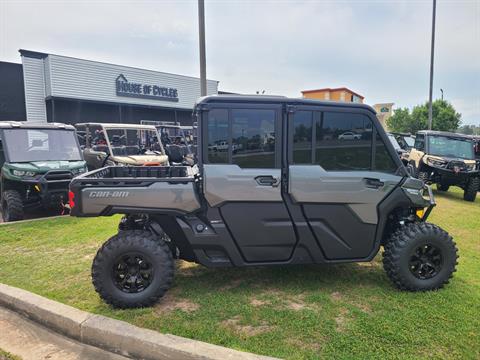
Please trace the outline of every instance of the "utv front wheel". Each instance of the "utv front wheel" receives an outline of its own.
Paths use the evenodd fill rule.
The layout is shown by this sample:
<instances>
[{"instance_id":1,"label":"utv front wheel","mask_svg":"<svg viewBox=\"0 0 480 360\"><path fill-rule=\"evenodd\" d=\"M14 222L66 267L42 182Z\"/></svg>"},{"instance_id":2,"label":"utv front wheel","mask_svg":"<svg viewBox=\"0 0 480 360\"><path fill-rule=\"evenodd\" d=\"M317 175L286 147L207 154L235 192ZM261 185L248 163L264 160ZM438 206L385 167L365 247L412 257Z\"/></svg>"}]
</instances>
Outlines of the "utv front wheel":
<instances>
[{"instance_id":1,"label":"utv front wheel","mask_svg":"<svg viewBox=\"0 0 480 360\"><path fill-rule=\"evenodd\" d=\"M438 226L427 223L413 223L404 226L397 230L386 243L383 256L383 263L386 273L397 288L410 291L423 291L439 289L448 283L456 269L457 261L457 249L452 237Z\"/></svg>"},{"instance_id":2,"label":"utv front wheel","mask_svg":"<svg viewBox=\"0 0 480 360\"><path fill-rule=\"evenodd\" d=\"M474 202L476 198L477 192L480 191L480 178L476 177L477 178L471 178L468 182L464 190L464 200L472 202Z\"/></svg>"},{"instance_id":3,"label":"utv front wheel","mask_svg":"<svg viewBox=\"0 0 480 360\"><path fill-rule=\"evenodd\" d=\"M23 220L24 216L23 203L22 198L19 192L14 190L8 190L3 193L2 210L2 217L4 222Z\"/></svg>"},{"instance_id":4,"label":"utv front wheel","mask_svg":"<svg viewBox=\"0 0 480 360\"><path fill-rule=\"evenodd\" d=\"M165 242L149 231L137 230L125 230L114 236L104 243L95 256L92 267L92 278L95 289L103 300L115 307L124 308L146 307L152 305L165 294L172 284L174 272L174 262L170 249Z\"/></svg>"}]
</instances>

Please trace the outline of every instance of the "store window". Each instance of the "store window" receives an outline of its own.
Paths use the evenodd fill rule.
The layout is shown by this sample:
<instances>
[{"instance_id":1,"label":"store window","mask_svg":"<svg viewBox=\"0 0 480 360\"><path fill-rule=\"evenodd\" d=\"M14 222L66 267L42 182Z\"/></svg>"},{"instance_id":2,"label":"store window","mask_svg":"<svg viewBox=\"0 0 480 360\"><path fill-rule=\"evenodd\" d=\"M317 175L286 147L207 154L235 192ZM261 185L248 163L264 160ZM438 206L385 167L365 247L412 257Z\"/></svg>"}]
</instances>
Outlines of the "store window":
<instances>
[{"instance_id":1,"label":"store window","mask_svg":"<svg viewBox=\"0 0 480 360\"><path fill-rule=\"evenodd\" d=\"M232 163L238 165L243 168L275 168L275 110L253 109L237 109L232 111Z\"/></svg>"},{"instance_id":2,"label":"store window","mask_svg":"<svg viewBox=\"0 0 480 360\"><path fill-rule=\"evenodd\" d=\"M371 170L372 145L372 124L370 119L364 115L358 114L326 112L316 121L316 136L315 163L321 166L326 170Z\"/></svg>"},{"instance_id":3,"label":"store window","mask_svg":"<svg viewBox=\"0 0 480 360\"><path fill-rule=\"evenodd\" d=\"M312 132L313 112L309 111L298 111L294 113L293 122L293 164L312 164Z\"/></svg>"}]
</instances>

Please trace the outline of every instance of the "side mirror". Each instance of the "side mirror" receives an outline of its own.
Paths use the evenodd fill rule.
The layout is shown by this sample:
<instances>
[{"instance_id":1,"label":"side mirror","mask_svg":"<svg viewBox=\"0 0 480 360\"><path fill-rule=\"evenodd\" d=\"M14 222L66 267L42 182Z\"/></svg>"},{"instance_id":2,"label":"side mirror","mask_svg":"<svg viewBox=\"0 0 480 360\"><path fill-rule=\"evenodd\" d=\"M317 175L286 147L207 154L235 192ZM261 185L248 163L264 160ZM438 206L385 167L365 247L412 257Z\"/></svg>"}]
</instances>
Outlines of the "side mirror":
<instances>
[{"instance_id":1,"label":"side mirror","mask_svg":"<svg viewBox=\"0 0 480 360\"><path fill-rule=\"evenodd\" d=\"M407 164L406 166L407 172L409 176L414 177L415 173L415 170L412 164Z\"/></svg>"}]
</instances>

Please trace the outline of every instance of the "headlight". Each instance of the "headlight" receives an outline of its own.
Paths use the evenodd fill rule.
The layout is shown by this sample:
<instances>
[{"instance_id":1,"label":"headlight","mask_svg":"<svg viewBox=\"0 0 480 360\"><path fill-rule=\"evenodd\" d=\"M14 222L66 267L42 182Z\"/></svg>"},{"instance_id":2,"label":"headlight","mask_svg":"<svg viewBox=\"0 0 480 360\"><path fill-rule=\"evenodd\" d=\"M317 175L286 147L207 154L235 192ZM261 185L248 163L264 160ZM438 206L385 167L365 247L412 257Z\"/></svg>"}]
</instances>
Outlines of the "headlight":
<instances>
[{"instance_id":1,"label":"headlight","mask_svg":"<svg viewBox=\"0 0 480 360\"><path fill-rule=\"evenodd\" d=\"M27 176L31 177L35 176L36 173L31 171L15 170L13 170L13 175L18 176Z\"/></svg>"},{"instance_id":2,"label":"headlight","mask_svg":"<svg viewBox=\"0 0 480 360\"><path fill-rule=\"evenodd\" d=\"M432 166L443 167L447 164L447 162L442 160L438 160L429 158L427 158L427 164Z\"/></svg>"},{"instance_id":3,"label":"headlight","mask_svg":"<svg viewBox=\"0 0 480 360\"><path fill-rule=\"evenodd\" d=\"M86 168L84 167L80 167L82 168L72 169L71 171L73 175L76 175L86 172Z\"/></svg>"},{"instance_id":4,"label":"headlight","mask_svg":"<svg viewBox=\"0 0 480 360\"><path fill-rule=\"evenodd\" d=\"M476 166L476 164L466 164L467 170L468 171L474 171Z\"/></svg>"}]
</instances>

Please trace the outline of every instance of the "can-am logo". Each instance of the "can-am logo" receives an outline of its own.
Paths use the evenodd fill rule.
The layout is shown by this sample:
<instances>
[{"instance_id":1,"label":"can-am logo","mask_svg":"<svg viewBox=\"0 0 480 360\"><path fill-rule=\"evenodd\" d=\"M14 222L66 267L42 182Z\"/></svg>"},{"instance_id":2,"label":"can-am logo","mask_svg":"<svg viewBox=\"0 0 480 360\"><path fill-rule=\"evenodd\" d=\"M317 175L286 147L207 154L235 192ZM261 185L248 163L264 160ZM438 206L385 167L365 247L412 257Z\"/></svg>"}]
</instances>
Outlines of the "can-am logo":
<instances>
[{"instance_id":1,"label":"can-am logo","mask_svg":"<svg viewBox=\"0 0 480 360\"><path fill-rule=\"evenodd\" d=\"M129 192L127 191L91 191L88 197L91 198L125 198L129 196Z\"/></svg>"},{"instance_id":2,"label":"can-am logo","mask_svg":"<svg viewBox=\"0 0 480 360\"><path fill-rule=\"evenodd\" d=\"M178 102L178 91L176 88L164 87L156 85L143 84L139 83L129 82L123 74L120 74L116 79L116 95L119 96L141 98L169 101Z\"/></svg>"}]
</instances>

